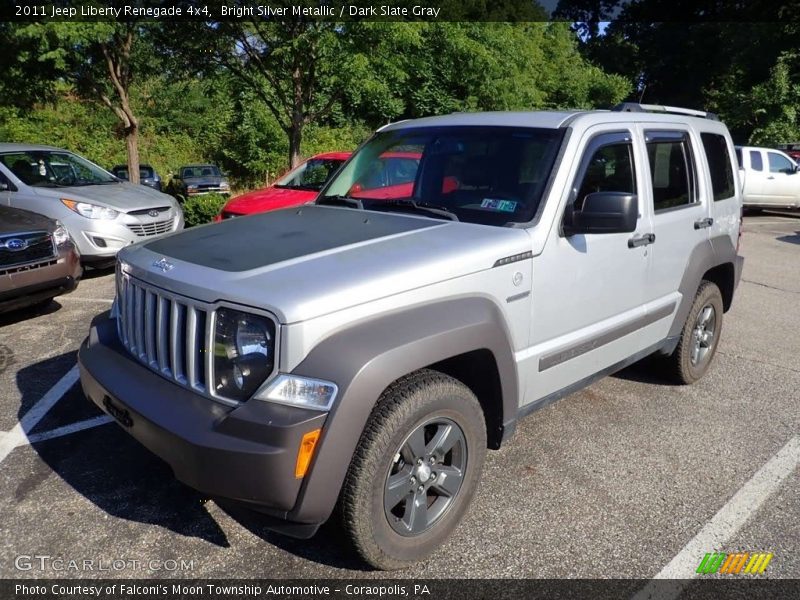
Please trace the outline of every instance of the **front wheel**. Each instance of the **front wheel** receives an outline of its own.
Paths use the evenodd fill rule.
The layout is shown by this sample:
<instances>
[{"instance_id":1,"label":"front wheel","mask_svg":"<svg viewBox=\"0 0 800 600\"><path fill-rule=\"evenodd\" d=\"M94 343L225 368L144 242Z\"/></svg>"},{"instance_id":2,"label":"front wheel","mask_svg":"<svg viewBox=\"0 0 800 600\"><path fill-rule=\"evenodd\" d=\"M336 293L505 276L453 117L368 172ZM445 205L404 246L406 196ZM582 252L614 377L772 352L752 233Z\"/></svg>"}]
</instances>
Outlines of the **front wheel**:
<instances>
[{"instance_id":1,"label":"front wheel","mask_svg":"<svg viewBox=\"0 0 800 600\"><path fill-rule=\"evenodd\" d=\"M449 536L461 520L477 487L487 447L485 423L480 404L472 392L458 380L434 371L422 370L401 379L390 386L380 398L362 435L344 483L340 503L343 525L363 559L372 566L382 569L402 568L432 554Z\"/></svg>"},{"instance_id":2,"label":"front wheel","mask_svg":"<svg viewBox=\"0 0 800 600\"><path fill-rule=\"evenodd\" d=\"M719 288L713 283L704 281L699 288L681 333L678 345L672 355L668 357L669 366L675 380L679 383L690 384L700 379L707 371L717 350L721 331L723 314L723 301Z\"/></svg>"}]
</instances>

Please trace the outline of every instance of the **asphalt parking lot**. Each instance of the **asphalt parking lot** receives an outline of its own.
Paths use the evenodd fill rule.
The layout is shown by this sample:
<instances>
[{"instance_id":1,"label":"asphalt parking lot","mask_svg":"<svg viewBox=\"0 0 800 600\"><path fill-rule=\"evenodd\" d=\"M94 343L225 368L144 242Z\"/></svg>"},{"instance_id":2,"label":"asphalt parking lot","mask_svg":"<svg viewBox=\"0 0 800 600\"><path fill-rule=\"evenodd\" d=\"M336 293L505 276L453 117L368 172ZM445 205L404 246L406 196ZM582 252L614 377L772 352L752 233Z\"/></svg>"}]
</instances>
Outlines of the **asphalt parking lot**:
<instances>
[{"instance_id":1,"label":"asphalt parking lot","mask_svg":"<svg viewBox=\"0 0 800 600\"><path fill-rule=\"evenodd\" d=\"M405 577L645 578L698 563L704 552L764 551L775 554L766 573L772 577L800 578L800 471L800 215L763 214L747 217L741 251L747 261L733 309L725 315L721 345L712 371L694 387L668 385L639 364L526 418L509 444L488 456L481 487L467 517L448 544L430 560L398 575ZM59 299L43 312L23 311L0 318L0 577L259 577L388 577L366 569L343 543L338 528L328 524L310 541L293 540L267 531L256 516L229 511L174 480L169 469L86 401L76 381L75 354L93 315L109 309L113 293L113 272L90 272L75 293ZM64 569L55 559L93 562L99 573ZM114 561L125 561L122 569L107 568ZM48 556L44 561L19 557Z\"/></svg>"}]
</instances>

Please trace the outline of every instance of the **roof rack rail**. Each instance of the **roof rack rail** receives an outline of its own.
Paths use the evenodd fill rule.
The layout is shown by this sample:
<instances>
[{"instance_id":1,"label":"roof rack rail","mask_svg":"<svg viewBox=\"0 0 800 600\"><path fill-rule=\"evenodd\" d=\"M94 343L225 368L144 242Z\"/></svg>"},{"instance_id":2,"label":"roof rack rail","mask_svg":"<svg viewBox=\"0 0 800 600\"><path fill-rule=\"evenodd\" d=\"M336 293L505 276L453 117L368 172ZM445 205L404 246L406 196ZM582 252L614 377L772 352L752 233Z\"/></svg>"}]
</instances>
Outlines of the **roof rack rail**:
<instances>
[{"instance_id":1,"label":"roof rack rail","mask_svg":"<svg viewBox=\"0 0 800 600\"><path fill-rule=\"evenodd\" d=\"M624 102L614 106L611 110L615 112L650 112L693 116L713 120L719 121L718 117L715 113L677 107L661 105L643 104L632 102Z\"/></svg>"}]
</instances>

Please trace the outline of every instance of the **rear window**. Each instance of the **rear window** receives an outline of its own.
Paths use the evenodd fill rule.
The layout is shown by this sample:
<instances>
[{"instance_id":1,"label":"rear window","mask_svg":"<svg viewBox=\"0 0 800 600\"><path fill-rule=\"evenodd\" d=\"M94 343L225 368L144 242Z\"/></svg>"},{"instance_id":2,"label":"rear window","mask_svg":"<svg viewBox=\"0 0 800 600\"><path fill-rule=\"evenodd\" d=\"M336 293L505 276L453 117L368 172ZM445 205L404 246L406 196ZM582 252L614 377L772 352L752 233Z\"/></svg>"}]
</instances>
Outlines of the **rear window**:
<instances>
[{"instance_id":1,"label":"rear window","mask_svg":"<svg viewBox=\"0 0 800 600\"><path fill-rule=\"evenodd\" d=\"M711 133L702 133L701 137L708 164L711 179L714 201L728 199L734 196L734 187L733 170L725 136Z\"/></svg>"},{"instance_id":2,"label":"rear window","mask_svg":"<svg viewBox=\"0 0 800 600\"><path fill-rule=\"evenodd\" d=\"M760 151L749 151L750 159L751 169L755 171L763 171L763 163Z\"/></svg>"},{"instance_id":3,"label":"rear window","mask_svg":"<svg viewBox=\"0 0 800 600\"><path fill-rule=\"evenodd\" d=\"M140 174L140 179L153 178L155 173L151 167L144 166L140 166L139 172ZM112 172L118 177L125 180L129 179L128 174L128 169L125 167L115 167Z\"/></svg>"},{"instance_id":4,"label":"rear window","mask_svg":"<svg viewBox=\"0 0 800 600\"><path fill-rule=\"evenodd\" d=\"M646 135L647 149L651 173L654 205L656 211L679 207L696 203L695 190L695 173L689 140L686 133L673 131L647 131Z\"/></svg>"}]
</instances>

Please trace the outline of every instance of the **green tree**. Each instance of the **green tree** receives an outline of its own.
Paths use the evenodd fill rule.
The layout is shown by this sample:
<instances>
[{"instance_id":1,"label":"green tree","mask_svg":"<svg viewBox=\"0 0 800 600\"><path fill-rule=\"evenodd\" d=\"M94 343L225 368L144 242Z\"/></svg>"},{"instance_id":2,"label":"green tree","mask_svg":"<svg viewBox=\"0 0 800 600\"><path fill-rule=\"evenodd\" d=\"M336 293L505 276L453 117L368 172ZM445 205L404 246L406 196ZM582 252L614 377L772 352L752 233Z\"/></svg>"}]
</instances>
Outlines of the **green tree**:
<instances>
[{"instance_id":1,"label":"green tree","mask_svg":"<svg viewBox=\"0 0 800 600\"><path fill-rule=\"evenodd\" d=\"M747 143L759 145L770 145L800 141L800 107L797 102L800 97L800 53L794 50L781 53L778 57L766 80L746 90L737 89L736 82L728 79L721 82L719 88L709 91L709 100L714 108L723 114L728 125L736 131L745 132Z\"/></svg>"},{"instance_id":2,"label":"green tree","mask_svg":"<svg viewBox=\"0 0 800 600\"><path fill-rule=\"evenodd\" d=\"M345 88L356 57L345 29L332 22L297 19L278 21L253 18L211 23L179 24L183 31L171 37L176 42L175 51L196 64L198 70L223 69L234 77L268 108L278 125L288 138L288 156L291 167L300 162L304 128L310 124L320 122L332 113Z\"/></svg>"},{"instance_id":3,"label":"green tree","mask_svg":"<svg viewBox=\"0 0 800 600\"><path fill-rule=\"evenodd\" d=\"M608 75L586 61L579 53L576 40L567 23L408 23L363 25L361 42L373 48L363 68L371 70L374 76L354 88L358 93L350 110L356 114L369 115L370 121L420 117L457 111L492 110L525 110L567 108L590 108L617 102L630 91L630 82L623 77Z\"/></svg>"},{"instance_id":4,"label":"green tree","mask_svg":"<svg viewBox=\"0 0 800 600\"><path fill-rule=\"evenodd\" d=\"M7 36L19 47L26 48L28 56L35 56L37 63L45 66L52 83L57 80L63 80L72 84L77 94L105 106L117 117L126 146L129 177L134 184L139 182L139 155L138 140L140 123L131 101L131 85L140 73L152 67L154 53L149 41L149 30L156 25L128 21L124 22L54 22L15 24L7 30ZM29 65L22 70L33 75L36 70L35 65ZM22 57L16 58L18 64Z\"/></svg>"}]
</instances>

